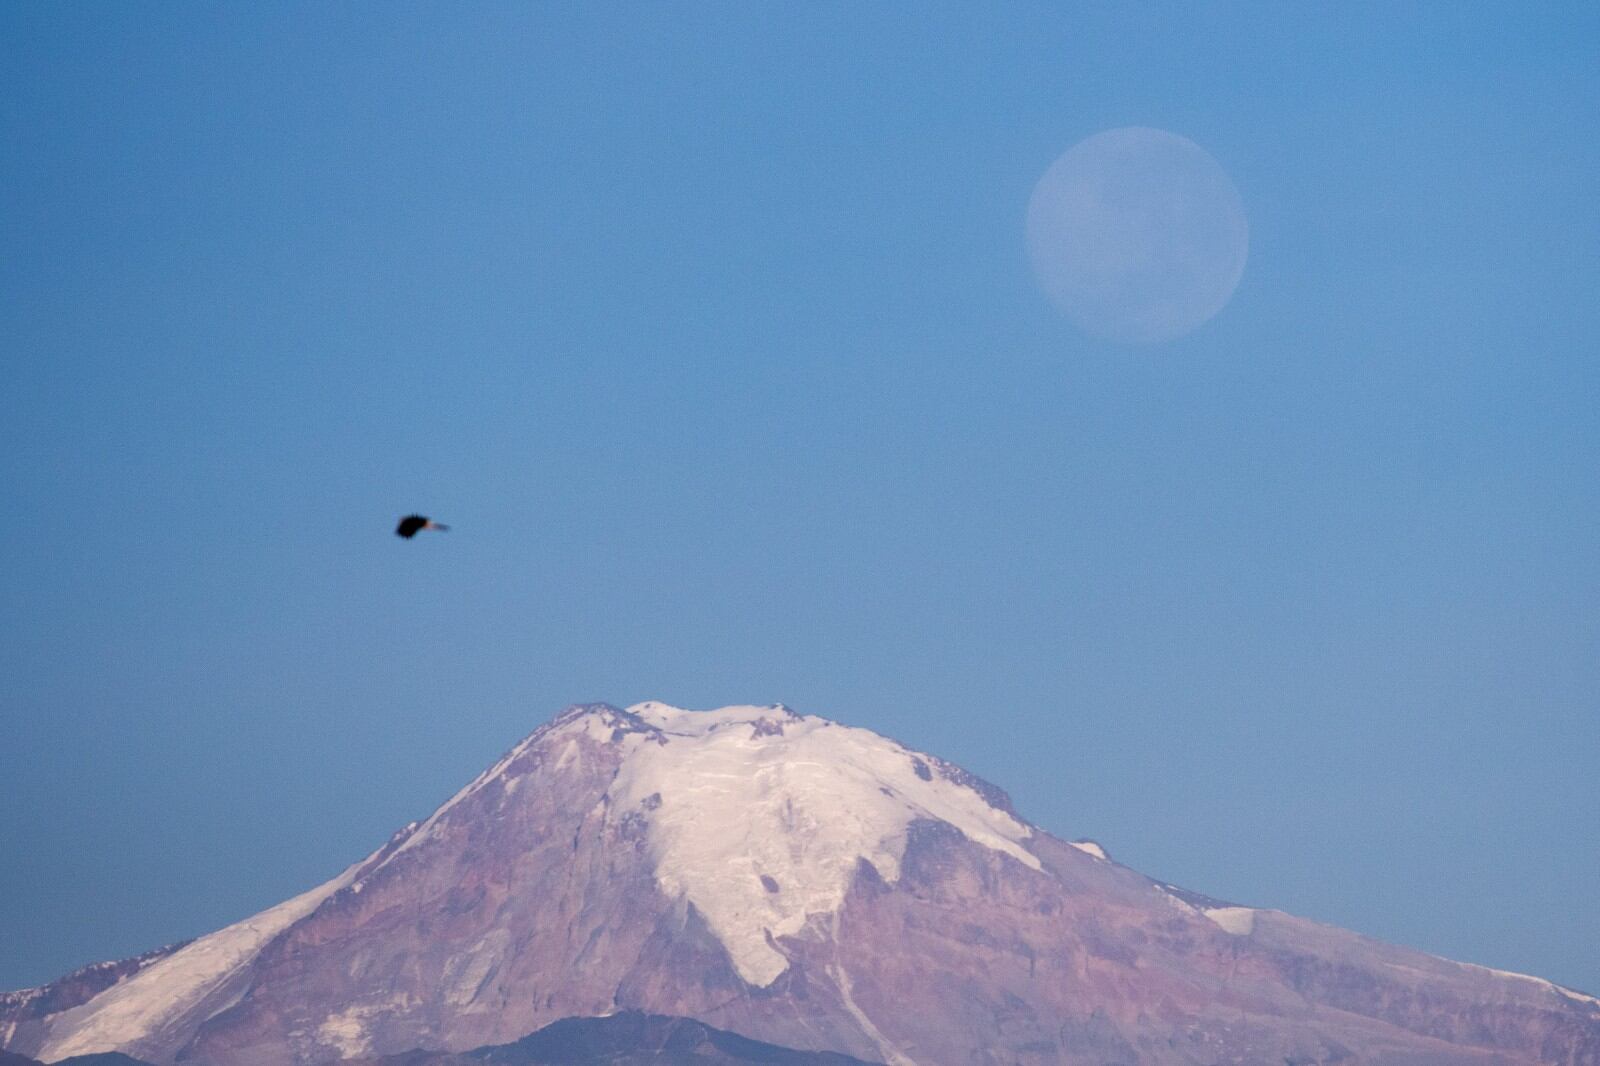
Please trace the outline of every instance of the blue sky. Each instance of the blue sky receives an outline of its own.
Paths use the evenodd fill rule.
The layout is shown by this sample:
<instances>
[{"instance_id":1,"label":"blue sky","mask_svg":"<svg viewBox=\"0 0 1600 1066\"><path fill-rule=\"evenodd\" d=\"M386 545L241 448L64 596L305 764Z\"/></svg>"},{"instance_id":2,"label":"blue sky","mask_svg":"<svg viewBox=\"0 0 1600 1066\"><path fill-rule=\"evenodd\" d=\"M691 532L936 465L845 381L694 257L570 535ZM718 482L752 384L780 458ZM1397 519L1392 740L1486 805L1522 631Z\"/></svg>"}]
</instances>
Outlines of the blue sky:
<instances>
[{"instance_id":1,"label":"blue sky","mask_svg":"<svg viewBox=\"0 0 1600 1066\"><path fill-rule=\"evenodd\" d=\"M1591 5L895 6L7 6L0 17L0 707L0 987L17 987L218 927L325 879L440 801L567 702L784 703L890 734L1002 783L1028 817L1063 837L1093 836L1129 866L1221 898L1279 908L1441 954L1600 991L1600 914L1592 905L1600 796L1598 516L1600 19ZM1094 132L1127 124L1166 128L1200 143L1233 177L1250 218L1251 257L1231 305L1190 337L1140 350L1089 339L1053 310L1030 276L1022 222L1032 185L1061 151ZM412 508L453 524L452 533L403 544L389 530Z\"/></svg>"}]
</instances>

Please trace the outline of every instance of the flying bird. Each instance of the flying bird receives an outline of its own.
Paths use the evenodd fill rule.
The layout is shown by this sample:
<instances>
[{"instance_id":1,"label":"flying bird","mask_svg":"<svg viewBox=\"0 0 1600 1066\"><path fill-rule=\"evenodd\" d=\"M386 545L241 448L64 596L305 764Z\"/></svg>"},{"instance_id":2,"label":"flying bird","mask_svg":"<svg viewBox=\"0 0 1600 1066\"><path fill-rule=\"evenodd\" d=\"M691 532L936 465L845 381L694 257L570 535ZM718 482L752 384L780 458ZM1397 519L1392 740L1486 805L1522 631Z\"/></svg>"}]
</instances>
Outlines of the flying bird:
<instances>
[{"instance_id":1,"label":"flying bird","mask_svg":"<svg viewBox=\"0 0 1600 1066\"><path fill-rule=\"evenodd\" d=\"M410 539L419 531L428 530L447 531L450 527L436 522L425 516L413 514L401 519L395 531L399 537Z\"/></svg>"}]
</instances>

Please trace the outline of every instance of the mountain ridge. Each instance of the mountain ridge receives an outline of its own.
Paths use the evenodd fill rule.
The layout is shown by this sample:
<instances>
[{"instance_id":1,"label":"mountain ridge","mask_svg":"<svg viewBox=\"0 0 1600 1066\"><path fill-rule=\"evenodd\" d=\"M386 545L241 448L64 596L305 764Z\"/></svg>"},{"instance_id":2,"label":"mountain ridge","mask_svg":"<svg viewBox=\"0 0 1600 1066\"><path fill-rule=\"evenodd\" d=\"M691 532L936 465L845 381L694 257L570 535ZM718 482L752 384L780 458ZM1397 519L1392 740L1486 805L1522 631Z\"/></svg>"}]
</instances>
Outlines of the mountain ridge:
<instances>
[{"instance_id":1,"label":"mountain ridge","mask_svg":"<svg viewBox=\"0 0 1600 1066\"><path fill-rule=\"evenodd\" d=\"M1109 860L1098 844L1063 842L1020 819L1003 791L950 763L873 733L769 704L693 712L650 701L623 710L606 704L574 705L528 735L421 822L414 822L332 880L246 920L130 967L90 995L65 996L52 985L0 1009L0 1046L48 1057L120 1049L163 1066L190 1059L225 1066L300 1066L433 1048L445 1052L512 1041L560 1018L634 1011L687 1018L776 1045L915 1066L974 1061L1210 1062L1225 1054L1368 1062L1586 1063L1600 1060L1600 1001L1539 979L1453 963L1266 909L1242 907L1153 880Z\"/></svg>"}]
</instances>

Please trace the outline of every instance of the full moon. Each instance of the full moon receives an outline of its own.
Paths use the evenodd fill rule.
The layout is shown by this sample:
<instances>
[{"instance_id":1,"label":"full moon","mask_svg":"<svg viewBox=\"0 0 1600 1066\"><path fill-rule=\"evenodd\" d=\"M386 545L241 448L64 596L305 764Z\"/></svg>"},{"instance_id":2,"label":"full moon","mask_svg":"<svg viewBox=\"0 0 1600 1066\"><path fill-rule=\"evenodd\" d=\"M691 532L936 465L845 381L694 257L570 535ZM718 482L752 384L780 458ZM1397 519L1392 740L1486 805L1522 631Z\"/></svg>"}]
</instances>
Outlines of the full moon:
<instances>
[{"instance_id":1,"label":"full moon","mask_svg":"<svg viewBox=\"0 0 1600 1066\"><path fill-rule=\"evenodd\" d=\"M1124 344L1153 344L1173 340L1204 324L1228 303L1242 275L1248 253L1248 227L1239 193L1218 162L1194 142L1173 133L1145 127L1125 127L1102 132L1085 139L1056 159L1035 186L1028 206L1026 228L1029 253L1036 277L1051 302L1085 331L1100 338Z\"/></svg>"}]
</instances>

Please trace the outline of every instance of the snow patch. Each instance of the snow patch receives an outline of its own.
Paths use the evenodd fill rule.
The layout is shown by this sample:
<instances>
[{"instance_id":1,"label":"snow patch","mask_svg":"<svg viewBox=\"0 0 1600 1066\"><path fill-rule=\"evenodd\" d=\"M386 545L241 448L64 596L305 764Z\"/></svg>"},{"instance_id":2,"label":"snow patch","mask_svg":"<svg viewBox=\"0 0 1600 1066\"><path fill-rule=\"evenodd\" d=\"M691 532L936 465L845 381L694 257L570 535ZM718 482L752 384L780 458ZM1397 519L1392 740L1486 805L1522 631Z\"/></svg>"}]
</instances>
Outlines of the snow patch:
<instances>
[{"instance_id":1,"label":"snow patch","mask_svg":"<svg viewBox=\"0 0 1600 1066\"><path fill-rule=\"evenodd\" d=\"M341 1010L329 1014L317 1029L317 1038L322 1045L338 1050L343 1058L363 1057L371 1054L373 1041L370 1026L371 1019L386 1017L414 1009L417 1001L407 993L397 993L384 1000L352 1003Z\"/></svg>"},{"instance_id":2,"label":"snow patch","mask_svg":"<svg viewBox=\"0 0 1600 1066\"><path fill-rule=\"evenodd\" d=\"M604 742L610 740L615 727L607 721L603 715L587 715L582 720L582 732L590 739L597 742Z\"/></svg>"},{"instance_id":3,"label":"snow patch","mask_svg":"<svg viewBox=\"0 0 1600 1066\"><path fill-rule=\"evenodd\" d=\"M1154 886L1162 898L1175 909L1186 914L1194 914L1199 913L1197 908L1174 893L1164 885L1158 883Z\"/></svg>"},{"instance_id":4,"label":"snow patch","mask_svg":"<svg viewBox=\"0 0 1600 1066\"><path fill-rule=\"evenodd\" d=\"M339 1051L344 1058L354 1058L365 1054L370 1050L371 1041L365 1029L364 1019L371 1011L358 1006L354 1006L330 1016L317 1028L320 1042Z\"/></svg>"},{"instance_id":5,"label":"snow patch","mask_svg":"<svg viewBox=\"0 0 1600 1066\"><path fill-rule=\"evenodd\" d=\"M830 965L826 968L838 988L843 1006L861 1028L863 1032L876 1046L885 1059L887 1066L918 1066L915 1062L892 1045L884 1035L854 1001L851 991L852 985L849 977L841 965Z\"/></svg>"},{"instance_id":6,"label":"snow patch","mask_svg":"<svg viewBox=\"0 0 1600 1066\"><path fill-rule=\"evenodd\" d=\"M1543 987L1575 1002L1600 1006L1600 999L1556 984L1543 978L1525 974L1497 969L1470 963L1457 963L1457 965L1480 971L1485 971L1501 977L1530 982Z\"/></svg>"},{"instance_id":7,"label":"snow patch","mask_svg":"<svg viewBox=\"0 0 1600 1066\"><path fill-rule=\"evenodd\" d=\"M1100 844L1092 840L1084 839L1069 842L1071 846L1102 861L1108 861L1108 855Z\"/></svg>"},{"instance_id":8,"label":"snow patch","mask_svg":"<svg viewBox=\"0 0 1600 1066\"><path fill-rule=\"evenodd\" d=\"M158 960L78 1006L53 1017L49 1037L35 1056L47 1062L78 1055L119 1050L155 1033L196 1006L241 968L248 966L268 943L297 921L311 914L323 901L351 883L370 856L329 882L251 917L203 937Z\"/></svg>"},{"instance_id":9,"label":"snow patch","mask_svg":"<svg viewBox=\"0 0 1600 1066\"><path fill-rule=\"evenodd\" d=\"M466 951L449 959L443 969L445 1001L456 1008L466 1008L476 999L502 958L508 957L510 934L505 928L496 928L481 938Z\"/></svg>"},{"instance_id":10,"label":"snow patch","mask_svg":"<svg viewBox=\"0 0 1600 1066\"><path fill-rule=\"evenodd\" d=\"M976 790L941 773L919 774L916 766L946 765L869 731L800 715L780 706L736 706L698 713L648 701L628 711L659 731L665 742L629 745L608 795L616 818L643 813L658 885L667 896L691 901L726 949L741 978L755 986L767 986L788 968L788 958L768 939L799 934L811 917L836 913L861 859L869 861L887 883L898 879L910 824L918 818L949 823L972 840L1038 870L1040 861L1022 845L1032 833L1025 824L989 803ZM762 878L778 883L781 891L771 892Z\"/></svg>"},{"instance_id":11,"label":"snow patch","mask_svg":"<svg viewBox=\"0 0 1600 1066\"><path fill-rule=\"evenodd\" d=\"M43 995L45 991L44 986L0 993L0 1009L15 1009L23 1006Z\"/></svg>"},{"instance_id":12,"label":"snow patch","mask_svg":"<svg viewBox=\"0 0 1600 1066\"><path fill-rule=\"evenodd\" d=\"M1252 907L1235 907L1206 908L1202 913L1214 923L1229 933L1238 936L1249 936L1253 931L1256 912Z\"/></svg>"},{"instance_id":13,"label":"snow patch","mask_svg":"<svg viewBox=\"0 0 1600 1066\"><path fill-rule=\"evenodd\" d=\"M1577 1002L1600 1006L1600 999L1550 982L1546 982L1559 994L1566 998Z\"/></svg>"}]
</instances>

